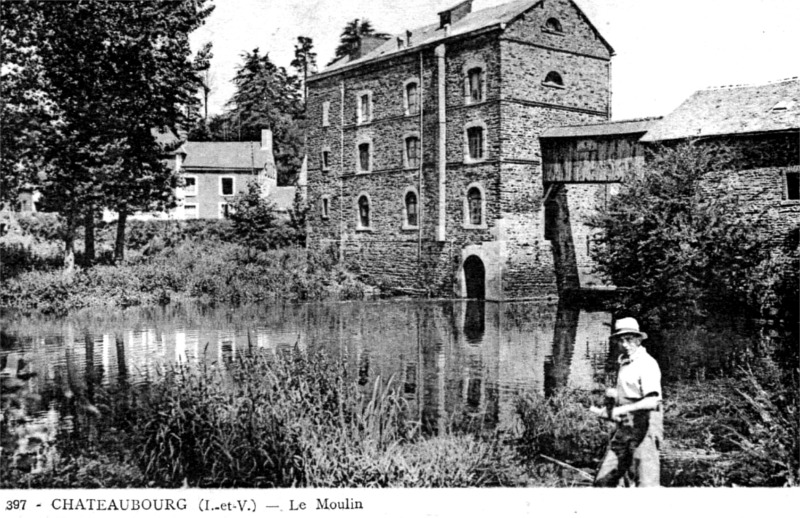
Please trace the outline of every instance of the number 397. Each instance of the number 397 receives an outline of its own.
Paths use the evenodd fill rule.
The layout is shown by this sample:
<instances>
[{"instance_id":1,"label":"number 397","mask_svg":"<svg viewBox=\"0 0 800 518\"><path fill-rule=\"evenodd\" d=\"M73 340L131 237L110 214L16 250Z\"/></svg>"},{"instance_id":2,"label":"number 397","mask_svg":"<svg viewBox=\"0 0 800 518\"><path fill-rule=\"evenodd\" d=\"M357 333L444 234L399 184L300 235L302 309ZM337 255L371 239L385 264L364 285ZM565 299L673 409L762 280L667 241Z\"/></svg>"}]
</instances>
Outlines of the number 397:
<instances>
[{"instance_id":1,"label":"number 397","mask_svg":"<svg viewBox=\"0 0 800 518\"><path fill-rule=\"evenodd\" d=\"M6 505L5 510L25 510L26 500L10 500L6 501Z\"/></svg>"}]
</instances>

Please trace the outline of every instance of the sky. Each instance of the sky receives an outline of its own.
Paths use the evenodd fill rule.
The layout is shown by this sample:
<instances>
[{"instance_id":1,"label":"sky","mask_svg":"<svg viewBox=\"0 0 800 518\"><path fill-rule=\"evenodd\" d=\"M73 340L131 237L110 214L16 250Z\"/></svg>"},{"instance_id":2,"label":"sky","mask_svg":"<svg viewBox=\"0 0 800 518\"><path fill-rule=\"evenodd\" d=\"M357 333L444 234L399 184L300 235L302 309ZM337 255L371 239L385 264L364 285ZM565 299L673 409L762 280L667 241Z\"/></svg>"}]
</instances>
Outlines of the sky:
<instances>
[{"instance_id":1,"label":"sky","mask_svg":"<svg viewBox=\"0 0 800 518\"><path fill-rule=\"evenodd\" d=\"M612 118L618 120L668 114L695 91L705 88L741 84L758 84L800 76L800 0L575 0L616 52L612 62ZM332 59L343 25L356 18L370 20L377 31L395 34L438 21L437 12L456 4L460 0L212 0L216 8L204 26L191 35L194 50L207 41L213 42L212 87L208 113L220 113L235 90L231 82L243 53L258 48L262 54L268 53L273 62L289 69L297 37L303 35L313 38L320 69ZM473 11L502 4L508 0L473 0Z\"/></svg>"}]
</instances>

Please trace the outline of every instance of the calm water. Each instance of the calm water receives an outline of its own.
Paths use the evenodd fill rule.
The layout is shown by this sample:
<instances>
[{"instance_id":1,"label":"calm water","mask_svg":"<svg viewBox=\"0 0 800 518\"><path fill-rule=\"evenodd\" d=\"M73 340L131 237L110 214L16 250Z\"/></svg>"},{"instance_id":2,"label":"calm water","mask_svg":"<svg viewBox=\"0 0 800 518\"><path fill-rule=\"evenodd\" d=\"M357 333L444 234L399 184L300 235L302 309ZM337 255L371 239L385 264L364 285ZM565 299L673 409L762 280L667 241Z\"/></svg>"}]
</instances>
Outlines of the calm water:
<instances>
[{"instance_id":1,"label":"calm water","mask_svg":"<svg viewBox=\"0 0 800 518\"><path fill-rule=\"evenodd\" d=\"M608 357L608 313L588 311L539 302L493 303L474 301L373 301L341 303L236 307L167 306L163 308L83 313L66 319L0 319L0 355L7 373L24 363L37 375L27 381L30 391L42 397L28 412L58 420L59 402L72 395L91 403L97 391L108 385L144 383L159 377L165 364L189 362L221 362L232 360L252 347L276 353L286 348L323 349L344 359L359 383L367 386L377 377L398 380L411 409L422 421L435 426L450 416L467 414L481 418L487 426L509 426L513 420L515 395L528 391L548 394L562 386L593 389Z\"/></svg>"}]
</instances>

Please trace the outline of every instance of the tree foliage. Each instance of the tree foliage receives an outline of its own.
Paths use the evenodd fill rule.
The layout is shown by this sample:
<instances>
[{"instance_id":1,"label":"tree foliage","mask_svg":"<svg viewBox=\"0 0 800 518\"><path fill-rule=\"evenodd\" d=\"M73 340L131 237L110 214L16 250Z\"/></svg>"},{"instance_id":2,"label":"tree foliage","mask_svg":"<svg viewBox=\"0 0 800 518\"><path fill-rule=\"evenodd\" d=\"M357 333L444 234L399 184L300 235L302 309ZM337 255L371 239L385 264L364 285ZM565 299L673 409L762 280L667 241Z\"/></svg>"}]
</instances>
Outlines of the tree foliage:
<instances>
[{"instance_id":1,"label":"tree foliage","mask_svg":"<svg viewBox=\"0 0 800 518\"><path fill-rule=\"evenodd\" d=\"M630 175L621 194L614 198L605 209L601 209L591 223L602 232L593 254L601 272L627 291L622 303L629 312L662 321L676 321L701 318L711 313L737 313L749 310L757 312L775 302L776 290L782 281L786 257L777 252L770 240L767 215L725 187L725 182L707 182L708 175L736 169L739 154L725 145L712 146L700 143L684 143L660 149L645 166Z\"/></svg>"},{"instance_id":2,"label":"tree foliage","mask_svg":"<svg viewBox=\"0 0 800 518\"><path fill-rule=\"evenodd\" d=\"M346 24L342 31L339 44L336 48L334 58L327 64L329 65L343 57L352 54L360 47L361 41L364 36L370 36L387 37L387 33L377 33L369 20L354 19Z\"/></svg>"},{"instance_id":3,"label":"tree foliage","mask_svg":"<svg viewBox=\"0 0 800 518\"><path fill-rule=\"evenodd\" d=\"M15 164L4 164L3 176L12 175L32 161L27 156L33 156L38 166L35 184L52 210L56 211L66 220L65 258L71 255L72 230L83 216L92 222L94 213L105 207L120 213L119 237L123 237L125 216L132 211L169 208L174 202L172 194L175 183L172 171L161 160L169 149L157 141L152 129L174 128L184 122L188 108L197 103L196 94L199 80L190 56L188 36L212 12L203 0L184 0L173 2L38 2L2 3L4 18L10 9L17 18L19 30L8 35L11 48L26 50L11 57L31 65L27 74L19 74L18 81L22 99L47 99L50 114L46 131L35 145L23 139L14 142L14 156L20 157ZM20 103L22 115L41 113L40 103ZM21 130L22 135L36 134L42 117L34 119ZM121 259L125 239L119 239L117 254Z\"/></svg>"},{"instance_id":4,"label":"tree foliage","mask_svg":"<svg viewBox=\"0 0 800 518\"><path fill-rule=\"evenodd\" d=\"M316 58L317 54L313 49L313 40L305 36L299 36L295 47L294 58L290 64L294 68L298 71L298 75L302 79L303 97L304 103L307 97L307 80L309 75L315 72L317 67Z\"/></svg>"},{"instance_id":5,"label":"tree foliage","mask_svg":"<svg viewBox=\"0 0 800 518\"><path fill-rule=\"evenodd\" d=\"M232 98L228 101L225 113L212 119L209 125L215 140L238 141L259 141L262 129L272 129L274 140L274 152L278 174L278 182L283 185L291 183L300 168L303 154L303 133L301 124L304 116L298 77L288 74L285 68L276 66L270 59L268 54L261 55L257 47L251 52L242 54L242 64L238 67L234 80L236 90Z\"/></svg>"}]
</instances>

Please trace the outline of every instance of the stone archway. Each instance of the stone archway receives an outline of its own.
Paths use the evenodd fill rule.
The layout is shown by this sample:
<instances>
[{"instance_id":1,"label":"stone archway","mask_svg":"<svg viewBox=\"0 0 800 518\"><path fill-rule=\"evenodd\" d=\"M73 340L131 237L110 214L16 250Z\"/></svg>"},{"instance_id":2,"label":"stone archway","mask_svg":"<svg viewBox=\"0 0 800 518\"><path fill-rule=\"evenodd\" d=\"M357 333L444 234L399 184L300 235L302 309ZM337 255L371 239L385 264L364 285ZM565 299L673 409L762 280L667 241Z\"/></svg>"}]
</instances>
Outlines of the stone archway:
<instances>
[{"instance_id":1,"label":"stone archway","mask_svg":"<svg viewBox=\"0 0 800 518\"><path fill-rule=\"evenodd\" d=\"M463 265L464 275L466 287L466 298L475 299L485 299L486 285L486 271L482 260L477 255L471 255L465 261Z\"/></svg>"}]
</instances>

